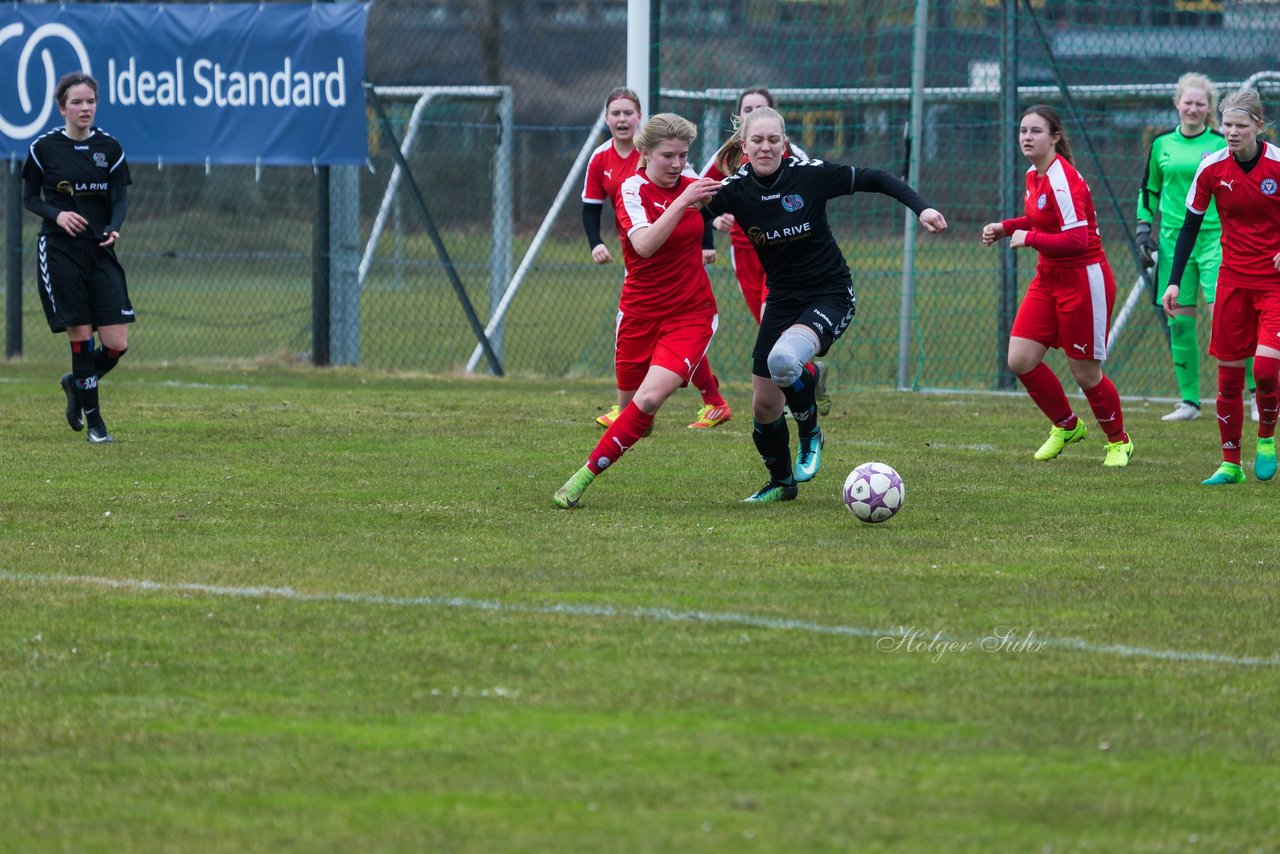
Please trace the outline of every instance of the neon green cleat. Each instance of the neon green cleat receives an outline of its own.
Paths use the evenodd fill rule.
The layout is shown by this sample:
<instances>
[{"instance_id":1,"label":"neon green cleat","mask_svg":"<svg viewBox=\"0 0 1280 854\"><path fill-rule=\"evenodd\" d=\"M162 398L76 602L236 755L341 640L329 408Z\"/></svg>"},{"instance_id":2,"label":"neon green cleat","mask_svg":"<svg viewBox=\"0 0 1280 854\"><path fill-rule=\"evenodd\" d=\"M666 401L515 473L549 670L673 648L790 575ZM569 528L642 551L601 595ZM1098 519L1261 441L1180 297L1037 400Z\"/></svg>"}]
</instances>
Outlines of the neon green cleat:
<instances>
[{"instance_id":1,"label":"neon green cleat","mask_svg":"<svg viewBox=\"0 0 1280 854\"><path fill-rule=\"evenodd\" d=\"M1269 481L1275 476L1277 469L1277 457L1275 443L1275 436L1266 438L1258 438L1256 445L1256 456L1254 465L1255 475L1259 481Z\"/></svg>"},{"instance_id":2,"label":"neon green cleat","mask_svg":"<svg viewBox=\"0 0 1280 854\"><path fill-rule=\"evenodd\" d=\"M726 404L717 406L705 403L699 410L693 422L688 425L688 429L710 429L732 420L732 413L730 407Z\"/></svg>"},{"instance_id":3,"label":"neon green cleat","mask_svg":"<svg viewBox=\"0 0 1280 854\"><path fill-rule=\"evenodd\" d=\"M827 387L828 365L822 361L816 360L812 362L817 374L815 385L815 401L818 414L824 416L829 414L832 403Z\"/></svg>"},{"instance_id":4,"label":"neon green cleat","mask_svg":"<svg viewBox=\"0 0 1280 854\"><path fill-rule=\"evenodd\" d=\"M1223 462L1215 473L1209 478L1202 481L1202 485L1218 485L1243 483L1247 478L1241 466L1233 463Z\"/></svg>"},{"instance_id":5,"label":"neon green cleat","mask_svg":"<svg viewBox=\"0 0 1280 854\"><path fill-rule=\"evenodd\" d=\"M824 436L820 429L808 437L803 436L799 437L799 445L795 465L795 481L800 482L807 482L813 479L819 471L821 463L821 453L824 443Z\"/></svg>"},{"instance_id":6,"label":"neon green cleat","mask_svg":"<svg viewBox=\"0 0 1280 854\"><path fill-rule=\"evenodd\" d=\"M1124 441L1106 443L1104 447L1106 454L1103 465L1107 467L1126 467L1135 447L1131 439L1127 439Z\"/></svg>"},{"instance_id":7,"label":"neon green cleat","mask_svg":"<svg viewBox=\"0 0 1280 854\"><path fill-rule=\"evenodd\" d=\"M596 476L585 464L554 494L553 500L556 505L564 509L571 509L577 506L579 501Z\"/></svg>"},{"instance_id":8,"label":"neon green cleat","mask_svg":"<svg viewBox=\"0 0 1280 854\"><path fill-rule=\"evenodd\" d=\"M1034 457L1037 461L1047 461L1056 458L1067 445L1073 444L1083 441L1087 436L1088 432L1087 427L1082 419L1077 418L1077 426L1071 430L1056 426L1052 427L1049 436L1042 446L1035 452Z\"/></svg>"},{"instance_id":9,"label":"neon green cleat","mask_svg":"<svg viewBox=\"0 0 1280 854\"><path fill-rule=\"evenodd\" d=\"M754 494L745 499L743 503L771 503L794 500L798 495L798 487L795 483L785 484L770 480Z\"/></svg>"},{"instance_id":10,"label":"neon green cleat","mask_svg":"<svg viewBox=\"0 0 1280 854\"><path fill-rule=\"evenodd\" d=\"M615 404L606 413L602 414L596 418L596 423L607 430L620 415L620 410L619 406Z\"/></svg>"}]
</instances>

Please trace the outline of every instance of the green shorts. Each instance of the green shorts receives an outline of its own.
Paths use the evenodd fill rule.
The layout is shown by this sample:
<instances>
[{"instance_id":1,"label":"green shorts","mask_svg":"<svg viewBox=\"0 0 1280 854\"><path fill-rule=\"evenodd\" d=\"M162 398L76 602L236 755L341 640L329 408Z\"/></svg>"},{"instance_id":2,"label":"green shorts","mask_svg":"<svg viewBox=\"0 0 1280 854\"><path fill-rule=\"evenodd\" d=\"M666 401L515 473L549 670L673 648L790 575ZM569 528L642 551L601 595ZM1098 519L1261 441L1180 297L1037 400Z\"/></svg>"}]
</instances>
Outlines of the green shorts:
<instances>
[{"instance_id":1,"label":"green shorts","mask_svg":"<svg viewBox=\"0 0 1280 854\"><path fill-rule=\"evenodd\" d=\"M1221 257L1220 229L1206 230L1202 229L1187 264L1180 285L1178 304L1184 307L1196 307L1202 293L1205 305L1214 304ZM1178 230L1166 231L1161 229L1153 304L1160 305L1171 271Z\"/></svg>"}]
</instances>

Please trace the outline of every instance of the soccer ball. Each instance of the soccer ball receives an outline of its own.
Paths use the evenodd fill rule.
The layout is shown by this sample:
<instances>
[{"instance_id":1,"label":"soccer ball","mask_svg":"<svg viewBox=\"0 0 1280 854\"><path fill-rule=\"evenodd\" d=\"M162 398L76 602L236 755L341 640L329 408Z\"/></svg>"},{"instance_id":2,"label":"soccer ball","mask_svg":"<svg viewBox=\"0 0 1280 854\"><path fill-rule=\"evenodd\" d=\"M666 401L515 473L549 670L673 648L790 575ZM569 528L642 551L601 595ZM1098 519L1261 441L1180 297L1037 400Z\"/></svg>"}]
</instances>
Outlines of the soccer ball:
<instances>
[{"instance_id":1,"label":"soccer ball","mask_svg":"<svg viewBox=\"0 0 1280 854\"><path fill-rule=\"evenodd\" d=\"M888 465L880 462L869 462L858 466L848 476L843 487L843 500L849 511L860 520L871 523L882 522L892 517L901 509L905 495L904 483L898 472Z\"/></svg>"}]
</instances>

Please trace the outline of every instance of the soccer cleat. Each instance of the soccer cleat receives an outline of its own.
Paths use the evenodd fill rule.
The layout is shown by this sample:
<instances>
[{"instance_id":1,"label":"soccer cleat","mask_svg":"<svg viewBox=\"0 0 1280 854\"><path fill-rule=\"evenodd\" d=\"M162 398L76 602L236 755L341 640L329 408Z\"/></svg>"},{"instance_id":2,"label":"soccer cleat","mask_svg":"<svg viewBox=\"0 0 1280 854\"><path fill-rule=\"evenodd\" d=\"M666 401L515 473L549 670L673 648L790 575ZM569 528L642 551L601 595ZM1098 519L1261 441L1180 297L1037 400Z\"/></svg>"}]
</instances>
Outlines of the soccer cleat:
<instances>
[{"instance_id":1,"label":"soccer cleat","mask_svg":"<svg viewBox=\"0 0 1280 854\"><path fill-rule=\"evenodd\" d=\"M1241 466L1235 463L1223 462L1214 474L1202 482L1203 485L1218 485L1243 483L1247 478Z\"/></svg>"},{"instance_id":2,"label":"soccer cleat","mask_svg":"<svg viewBox=\"0 0 1280 854\"><path fill-rule=\"evenodd\" d=\"M1077 426L1071 430L1056 426L1052 427L1049 436L1042 446L1035 452L1034 457L1037 461L1047 461L1056 458L1067 445L1078 443L1087 437L1088 430L1083 420L1077 418Z\"/></svg>"},{"instance_id":3,"label":"soccer cleat","mask_svg":"<svg viewBox=\"0 0 1280 854\"><path fill-rule=\"evenodd\" d=\"M1131 439L1127 438L1123 441L1106 443L1104 447L1106 454L1103 465L1107 467L1123 467L1127 465L1133 453L1134 447Z\"/></svg>"},{"instance_id":4,"label":"soccer cleat","mask_svg":"<svg viewBox=\"0 0 1280 854\"><path fill-rule=\"evenodd\" d=\"M831 405L831 397L827 390L828 365L822 361L813 361L817 376L815 382L815 401L818 414L824 416L830 413Z\"/></svg>"},{"instance_id":5,"label":"soccer cleat","mask_svg":"<svg viewBox=\"0 0 1280 854\"><path fill-rule=\"evenodd\" d=\"M60 385L66 397L66 408L65 412L67 423L73 431L81 431L84 427L84 423L72 373L65 373L60 379Z\"/></svg>"},{"instance_id":6,"label":"soccer cleat","mask_svg":"<svg viewBox=\"0 0 1280 854\"><path fill-rule=\"evenodd\" d=\"M707 404L701 407L696 416L696 420L688 425L689 429L711 429L732 419L731 409L727 404L716 406Z\"/></svg>"},{"instance_id":7,"label":"soccer cleat","mask_svg":"<svg viewBox=\"0 0 1280 854\"><path fill-rule=\"evenodd\" d=\"M790 484L781 483L770 480L756 492L744 500L744 503L771 503L794 500L798 494L798 487L794 482Z\"/></svg>"},{"instance_id":8,"label":"soccer cleat","mask_svg":"<svg viewBox=\"0 0 1280 854\"><path fill-rule=\"evenodd\" d=\"M556 505L564 509L571 509L577 506L579 501L596 476L584 465L558 490L554 493L553 500Z\"/></svg>"},{"instance_id":9,"label":"soccer cleat","mask_svg":"<svg viewBox=\"0 0 1280 854\"><path fill-rule=\"evenodd\" d=\"M105 424L100 423L96 425L91 424L88 428L87 437L88 442L92 444L100 444L111 443L114 441L107 431Z\"/></svg>"},{"instance_id":10,"label":"soccer cleat","mask_svg":"<svg viewBox=\"0 0 1280 854\"><path fill-rule=\"evenodd\" d=\"M1256 445L1256 454L1254 466L1256 478L1260 481L1269 481L1275 476L1277 469L1277 457L1275 443L1275 436L1266 438L1258 438Z\"/></svg>"},{"instance_id":11,"label":"soccer cleat","mask_svg":"<svg viewBox=\"0 0 1280 854\"><path fill-rule=\"evenodd\" d=\"M1185 401L1180 401L1171 412L1161 417L1161 420L1167 422L1174 422L1191 421L1199 418L1201 414L1201 410L1199 406Z\"/></svg>"},{"instance_id":12,"label":"soccer cleat","mask_svg":"<svg viewBox=\"0 0 1280 854\"><path fill-rule=\"evenodd\" d=\"M813 479L819 471L821 460L821 453L824 443L824 436L820 429L809 436L800 436L795 465L795 481L800 482L807 482Z\"/></svg>"},{"instance_id":13,"label":"soccer cleat","mask_svg":"<svg viewBox=\"0 0 1280 854\"><path fill-rule=\"evenodd\" d=\"M615 404L605 413L596 418L596 423L607 430L620 415L620 410L619 406Z\"/></svg>"},{"instance_id":14,"label":"soccer cleat","mask_svg":"<svg viewBox=\"0 0 1280 854\"><path fill-rule=\"evenodd\" d=\"M1250 396L1250 417L1253 422L1260 422L1260 415L1256 393Z\"/></svg>"}]
</instances>

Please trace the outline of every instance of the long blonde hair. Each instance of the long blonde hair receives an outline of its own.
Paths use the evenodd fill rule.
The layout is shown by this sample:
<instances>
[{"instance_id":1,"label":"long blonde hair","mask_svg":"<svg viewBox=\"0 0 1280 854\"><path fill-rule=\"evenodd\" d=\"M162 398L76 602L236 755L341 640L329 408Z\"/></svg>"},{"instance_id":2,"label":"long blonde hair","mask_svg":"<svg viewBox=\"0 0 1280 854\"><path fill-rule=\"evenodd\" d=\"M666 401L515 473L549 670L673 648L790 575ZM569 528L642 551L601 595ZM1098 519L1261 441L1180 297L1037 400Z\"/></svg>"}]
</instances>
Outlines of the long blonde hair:
<instances>
[{"instance_id":1,"label":"long blonde hair","mask_svg":"<svg viewBox=\"0 0 1280 854\"><path fill-rule=\"evenodd\" d=\"M732 175L739 168L744 152L744 142L749 133L749 126L759 119L770 118L777 120L782 131L784 143L787 143L785 121L774 108L762 106L743 116L733 116L734 132L716 153L714 160L717 169L724 175Z\"/></svg>"},{"instance_id":2,"label":"long blonde hair","mask_svg":"<svg viewBox=\"0 0 1280 854\"><path fill-rule=\"evenodd\" d=\"M634 144L641 154L638 168L645 168L648 163L648 154L664 141L675 139L690 143L696 139L698 132L694 123L674 113L661 113L653 116L646 122L641 132L635 137Z\"/></svg>"},{"instance_id":3,"label":"long blonde hair","mask_svg":"<svg viewBox=\"0 0 1280 854\"><path fill-rule=\"evenodd\" d=\"M1208 113L1207 120L1209 127L1216 130L1219 126L1217 105L1218 101L1218 93L1211 79L1203 74L1193 72L1183 73L1177 82L1174 98L1175 107L1187 89L1199 89L1205 92L1208 100Z\"/></svg>"}]
</instances>

